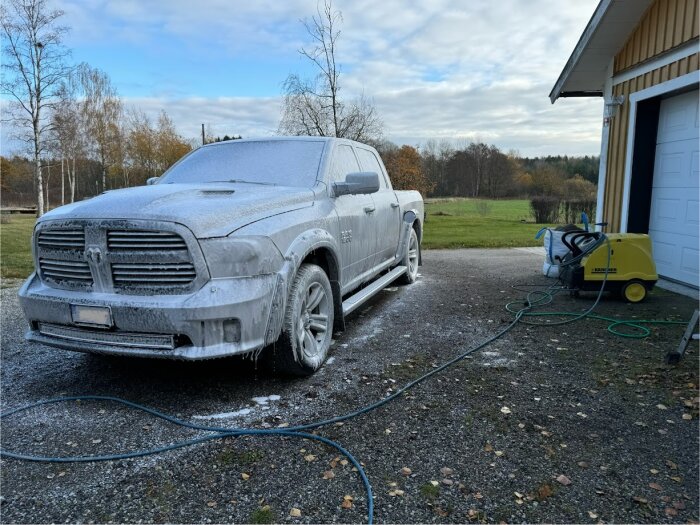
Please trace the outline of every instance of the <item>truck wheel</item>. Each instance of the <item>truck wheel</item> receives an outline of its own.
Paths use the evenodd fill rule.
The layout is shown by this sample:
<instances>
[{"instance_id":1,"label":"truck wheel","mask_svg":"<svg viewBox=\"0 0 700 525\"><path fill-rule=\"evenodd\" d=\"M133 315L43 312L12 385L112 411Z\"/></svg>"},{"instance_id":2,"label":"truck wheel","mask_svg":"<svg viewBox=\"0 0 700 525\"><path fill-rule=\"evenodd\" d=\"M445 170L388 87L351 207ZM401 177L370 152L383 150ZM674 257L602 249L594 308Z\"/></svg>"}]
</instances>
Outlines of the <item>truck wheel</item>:
<instances>
[{"instance_id":1,"label":"truck wheel","mask_svg":"<svg viewBox=\"0 0 700 525\"><path fill-rule=\"evenodd\" d=\"M305 376L311 375L320 368L327 356L331 341L334 319L334 306L332 289L326 273L318 266L313 264L303 264L295 276L286 309L282 332L279 340L269 351L269 360L275 371L290 375Z\"/></svg>"},{"instance_id":2,"label":"truck wheel","mask_svg":"<svg viewBox=\"0 0 700 525\"><path fill-rule=\"evenodd\" d=\"M400 284L411 284L415 282L417 278L419 268L420 252L420 247L415 229L411 228L410 236L404 256L399 265L407 266L407 272L402 275L399 279Z\"/></svg>"},{"instance_id":3,"label":"truck wheel","mask_svg":"<svg viewBox=\"0 0 700 525\"><path fill-rule=\"evenodd\" d=\"M624 284L621 289L621 297L631 303L637 303L642 301L646 298L647 292L646 287L644 283L638 280L631 280Z\"/></svg>"}]
</instances>

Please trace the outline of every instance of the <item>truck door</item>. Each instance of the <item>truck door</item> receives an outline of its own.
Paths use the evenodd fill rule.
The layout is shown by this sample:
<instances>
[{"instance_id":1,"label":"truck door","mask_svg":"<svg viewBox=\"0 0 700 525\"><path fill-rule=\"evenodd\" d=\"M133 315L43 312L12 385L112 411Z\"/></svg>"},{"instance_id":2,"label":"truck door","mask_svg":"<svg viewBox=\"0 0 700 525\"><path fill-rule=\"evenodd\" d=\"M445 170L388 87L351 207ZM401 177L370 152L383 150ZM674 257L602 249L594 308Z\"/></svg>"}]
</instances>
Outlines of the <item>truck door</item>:
<instances>
[{"instance_id":1,"label":"truck door","mask_svg":"<svg viewBox=\"0 0 700 525\"><path fill-rule=\"evenodd\" d=\"M370 268L374 258L376 242L375 205L371 194L360 194L356 195L343 195L334 198L336 212L338 216L340 233L338 240L340 244L340 252L342 270L341 287L346 287L354 281ZM362 171L351 146L340 144L335 149L330 169L330 183L344 181L347 174Z\"/></svg>"},{"instance_id":2,"label":"truck door","mask_svg":"<svg viewBox=\"0 0 700 525\"><path fill-rule=\"evenodd\" d=\"M362 171L372 171L379 174L380 184L379 191L372 195L376 209L374 213L378 229L376 252L370 267L375 267L395 257L400 235L401 213L398 200L383 166L373 151L359 147L355 147L362 167Z\"/></svg>"}]
</instances>

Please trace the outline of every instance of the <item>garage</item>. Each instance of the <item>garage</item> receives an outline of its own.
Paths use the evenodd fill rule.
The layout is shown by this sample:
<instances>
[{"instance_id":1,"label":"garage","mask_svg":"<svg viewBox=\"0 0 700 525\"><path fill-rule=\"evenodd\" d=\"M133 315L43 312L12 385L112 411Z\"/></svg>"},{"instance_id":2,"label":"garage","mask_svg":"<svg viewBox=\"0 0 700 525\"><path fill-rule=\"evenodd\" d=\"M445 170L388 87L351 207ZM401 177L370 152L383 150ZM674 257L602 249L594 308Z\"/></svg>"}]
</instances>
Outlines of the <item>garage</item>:
<instances>
[{"instance_id":1,"label":"garage","mask_svg":"<svg viewBox=\"0 0 700 525\"><path fill-rule=\"evenodd\" d=\"M698 90L693 91L661 100L656 147L649 225L658 272L663 277L698 287L699 266L698 262L700 255L698 243L700 221L698 201L700 175L698 171L699 159L699 117Z\"/></svg>"},{"instance_id":2,"label":"garage","mask_svg":"<svg viewBox=\"0 0 700 525\"><path fill-rule=\"evenodd\" d=\"M700 64L700 27L697 23L700 4L697 0L609 0L600 2L550 93L552 103L561 98L574 97L602 97L602 127L596 222L600 231L650 234L658 273L667 281L678 283L684 292L697 298L700 270L698 201L700 175L698 147Z\"/></svg>"}]
</instances>

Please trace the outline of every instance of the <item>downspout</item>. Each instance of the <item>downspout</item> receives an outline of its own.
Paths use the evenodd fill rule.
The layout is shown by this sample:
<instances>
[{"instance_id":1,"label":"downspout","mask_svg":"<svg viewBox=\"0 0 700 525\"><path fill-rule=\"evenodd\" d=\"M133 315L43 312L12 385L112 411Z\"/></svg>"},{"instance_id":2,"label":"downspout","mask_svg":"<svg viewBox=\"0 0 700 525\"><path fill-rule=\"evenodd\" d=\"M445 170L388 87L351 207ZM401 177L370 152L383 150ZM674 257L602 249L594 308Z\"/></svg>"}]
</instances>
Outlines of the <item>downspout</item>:
<instances>
[{"instance_id":1,"label":"downspout","mask_svg":"<svg viewBox=\"0 0 700 525\"><path fill-rule=\"evenodd\" d=\"M605 199L605 187L606 183L609 137L611 121L607 114L606 103L612 99L614 60L614 56L609 62L603 93L603 123L601 139L601 147L599 169L598 187L595 220L595 231L602 231L603 227L598 224L606 222L603 214L603 210Z\"/></svg>"}]
</instances>

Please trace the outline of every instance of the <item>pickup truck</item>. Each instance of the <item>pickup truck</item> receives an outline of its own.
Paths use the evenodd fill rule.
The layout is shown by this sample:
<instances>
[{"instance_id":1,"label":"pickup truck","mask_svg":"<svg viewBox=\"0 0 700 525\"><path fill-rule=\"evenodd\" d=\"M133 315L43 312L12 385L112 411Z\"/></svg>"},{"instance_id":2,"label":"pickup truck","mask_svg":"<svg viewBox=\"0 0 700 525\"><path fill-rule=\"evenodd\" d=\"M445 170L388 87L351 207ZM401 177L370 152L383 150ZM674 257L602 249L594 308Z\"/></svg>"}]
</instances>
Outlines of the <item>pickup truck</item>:
<instances>
[{"instance_id":1,"label":"pickup truck","mask_svg":"<svg viewBox=\"0 0 700 525\"><path fill-rule=\"evenodd\" d=\"M29 328L26 339L65 349L86 352L195 360L239 354L255 354L284 374L311 375L326 359L334 331L343 331L345 316L394 280L413 283L418 275L424 214L422 197L417 191L394 191L380 156L370 146L343 139L319 137L279 137L221 142L203 146L186 155L160 177L149 180L146 186L108 191L96 197L57 208L41 217L35 226L32 245L35 269L18 293Z\"/></svg>"}]
</instances>

